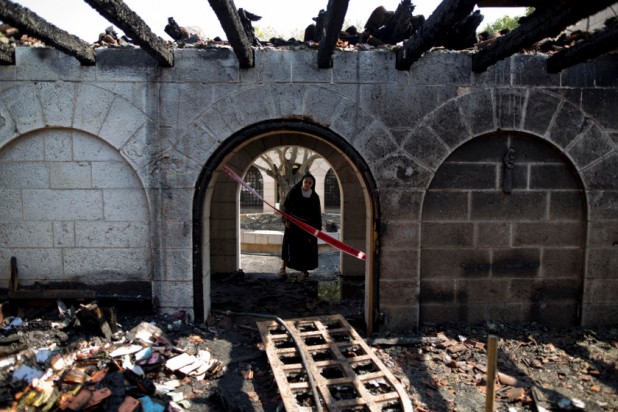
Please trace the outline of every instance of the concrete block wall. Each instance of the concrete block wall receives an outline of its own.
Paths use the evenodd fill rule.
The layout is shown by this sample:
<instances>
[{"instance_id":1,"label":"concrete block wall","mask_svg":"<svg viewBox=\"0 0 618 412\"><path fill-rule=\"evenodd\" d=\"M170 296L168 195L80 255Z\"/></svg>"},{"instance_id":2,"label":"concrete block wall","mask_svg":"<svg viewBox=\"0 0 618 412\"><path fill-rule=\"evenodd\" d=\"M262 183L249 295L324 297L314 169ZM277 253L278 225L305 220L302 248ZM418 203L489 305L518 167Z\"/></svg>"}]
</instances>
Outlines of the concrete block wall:
<instances>
[{"instance_id":1,"label":"concrete block wall","mask_svg":"<svg viewBox=\"0 0 618 412\"><path fill-rule=\"evenodd\" d=\"M241 171L255 155L225 144L255 128L265 134L246 137L270 144L280 132L267 127L285 120L309 124L329 133L280 138L287 143L300 138L310 149L319 144L325 158L350 185L345 189L350 206L377 207L376 221L365 221L365 213L344 218L342 237L371 253L376 262L366 286L372 288L381 329L412 329L425 319L475 321L495 316L491 307L507 298L517 310L498 311L500 320L523 320L545 303L539 320L554 319L549 313L569 313L559 322L576 319L583 324L612 324L618 319L618 237L618 116L618 57L609 55L568 69L559 74L546 74L544 56L515 55L476 75L471 72L470 55L438 51L427 53L406 72L396 71L394 52L336 52L333 69L318 70L316 50L255 50L256 68L241 70L231 49L175 50L175 67L162 68L140 49L97 50L97 65L83 68L76 60L52 49L17 49L15 66L0 66L0 268L8 268L8 259L15 254L25 283L79 282L104 285L120 279L136 280L151 287L151 297L161 311L187 310L191 313L199 300L209 310L208 277L219 263L227 268L238 264L238 239L233 235L238 206L231 203L237 194L216 175L221 159ZM492 137L524 140L544 153L554 151L556 156L536 161L516 158L508 203L499 191L501 158L476 158L471 161L454 161L478 140L493 146ZM430 260L432 249L443 250L471 264L436 275L436 267L443 265L442 253ZM509 274L497 276L501 262L508 262ZM0 271L1 288L7 284L7 269ZM377 227L375 244L366 233ZM582 295L575 299L574 281ZM526 283L547 286L526 289ZM206 175L207 188L198 187ZM351 217L364 220L358 226Z\"/></svg>"}]
</instances>

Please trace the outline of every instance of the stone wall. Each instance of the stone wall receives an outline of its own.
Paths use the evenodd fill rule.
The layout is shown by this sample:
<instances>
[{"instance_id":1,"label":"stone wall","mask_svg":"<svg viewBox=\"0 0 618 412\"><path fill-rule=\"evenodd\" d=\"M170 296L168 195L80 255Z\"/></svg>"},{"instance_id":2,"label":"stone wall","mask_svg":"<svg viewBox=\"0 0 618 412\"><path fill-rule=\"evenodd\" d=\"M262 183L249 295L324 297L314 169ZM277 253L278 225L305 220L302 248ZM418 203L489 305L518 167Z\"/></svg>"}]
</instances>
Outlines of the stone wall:
<instances>
[{"instance_id":1,"label":"stone wall","mask_svg":"<svg viewBox=\"0 0 618 412\"><path fill-rule=\"evenodd\" d=\"M516 55L477 75L471 72L469 55L436 51L428 53L407 72L395 71L395 55L390 52L336 52L333 69L317 70L316 50L255 50L256 68L241 70L231 49L176 50L174 68L161 68L141 50L123 49L97 50L97 66L85 67L54 49L17 49L15 66L0 66L0 247L1 287L7 288L10 256L17 256L23 285L68 283L113 292L109 285L130 285L139 293L149 294L161 312L186 309L199 320L209 311L209 277L213 271L233 269L238 263L238 188L220 172L225 164L241 174L262 151L283 144L300 144L318 152L332 165L342 186L342 239L369 254L366 262L342 256L343 274L365 276L368 322L385 329L413 328L423 321L535 320L552 323L613 324L618 318L618 133L618 57L609 55L555 74L545 73L545 56ZM503 157L508 146L516 149L511 194L502 192Z\"/></svg>"}]
</instances>

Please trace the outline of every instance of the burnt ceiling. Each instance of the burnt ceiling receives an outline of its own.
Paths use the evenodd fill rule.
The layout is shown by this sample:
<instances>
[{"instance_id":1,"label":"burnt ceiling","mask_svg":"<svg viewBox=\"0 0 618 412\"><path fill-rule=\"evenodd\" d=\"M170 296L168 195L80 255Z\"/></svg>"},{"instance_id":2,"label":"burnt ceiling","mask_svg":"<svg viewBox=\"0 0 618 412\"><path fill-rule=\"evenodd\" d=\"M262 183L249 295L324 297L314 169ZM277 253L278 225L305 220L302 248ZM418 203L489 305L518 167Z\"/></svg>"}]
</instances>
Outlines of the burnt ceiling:
<instances>
[{"instance_id":1,"label":"burnt ceiling","mask_svg":"<svg viewBox=\"0 0 618 412\"><path fill-rule=\"evenodd\" d=\"M598 0L592 1L568 0L443 0L428 18L413 15L414 6L410 0L402 0L396 11L387 11L379 6L371 15L362 33L343 27L349 0L328 0L326 7L313 21L317 22L306 29L304 42L318 49L318 68L331 68L334 50L350 43L391 44L396 54L396 70L407 70L427 51L436 47L459 50L464 49L472 50L472 71L481 73L497 62L523 50L542 49L543 42L560 35L570 26L607 8L618 3L614 0ZM0 0L0 21L42 41L47 45L74 57L83 65L96 65L94 46L48 22L30 10L9 0ZM163 40L152 31L140 16L133 11L121 0L83 0L110 22L122 30L134 46L139 46L150 55L163 67L172 67L174 63L173 50L179 43ZM554 49L547 61L547 72L558 72L573 65L618 49L618 21L614 18L607 21L604 27L591 33L582 33L564 47ZM227 44L232 47L242 68L254 67L253 50L261 44L254 34L250 23L260 18L246 11L235 7L233 0L208 0L227 36ZM534 7L534 11L521 20L518 28L492 39L480 39L475 35L483 16L479 10L473 11L475 7ZM14 48L0 43L0 63L14 65ZM171 19L165 31L181 43L184 29Z\"/></svg>"}]
</instances>

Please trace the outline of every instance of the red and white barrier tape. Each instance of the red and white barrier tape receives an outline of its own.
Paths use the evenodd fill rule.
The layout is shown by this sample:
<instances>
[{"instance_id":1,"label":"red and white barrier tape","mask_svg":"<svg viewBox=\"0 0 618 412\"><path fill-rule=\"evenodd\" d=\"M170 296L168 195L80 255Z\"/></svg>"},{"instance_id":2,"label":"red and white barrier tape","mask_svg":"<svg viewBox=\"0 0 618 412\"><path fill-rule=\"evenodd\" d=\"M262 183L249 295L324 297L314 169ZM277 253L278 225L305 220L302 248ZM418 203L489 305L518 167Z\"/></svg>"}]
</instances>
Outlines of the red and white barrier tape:
<instances>
[{"instance_id":1,"label":"red and white barrier tape","mask_svg":"<svg viewBox=\"0 0 618 412\"><path fill-rule=\"evenodd\" d=\"M308 233L344 252L361 260L365 260L366 256L364 252L357 250L346 244L307 224L280 210L266 201L249 185L245 182L233 171L224 165L223 170L243 187L249 191L263 202L289 220Z\"/></svg>"}]
</instances>

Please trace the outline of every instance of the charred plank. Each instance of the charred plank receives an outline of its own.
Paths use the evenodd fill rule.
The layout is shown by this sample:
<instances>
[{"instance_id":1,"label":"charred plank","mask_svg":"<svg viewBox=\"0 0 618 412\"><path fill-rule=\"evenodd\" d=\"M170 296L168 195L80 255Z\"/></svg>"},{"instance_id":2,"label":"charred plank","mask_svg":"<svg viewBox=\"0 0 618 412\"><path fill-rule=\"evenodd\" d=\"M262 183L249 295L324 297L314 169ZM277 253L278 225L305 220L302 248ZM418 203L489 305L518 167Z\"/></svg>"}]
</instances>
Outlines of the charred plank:
<instances>
[{"instance_id":1,"label":"charred plank","mask_svg":"<svg viewBox=\"0 0 618 412\"><path fill-rule=\"evenodd\" d=\"M395 44L411 37L412 33L419 27L415 27L413 23L413 11L415 7L410 0L402 0L396 10L379 30L376 37L388 44Z\"/></svg>"},{"instance_id":2,"label":"charred plank","mask_svg":"<svg viewBox=\"0 0 618 412\"><path fill-rule=\"evenodd\" d=\"M147 24L121 0L83 0L100 13L105 18L119 28L123 30L125 34L158 62L161 66L172 67L174 63L174 56L171 47L164 42L161 38L154 34Z\"/></svg>"},{"instance_id":3,"label":"charred plank","mask_svg":"<svg viewBox=\"0 0 618 412\"><path fill-rule=\"evenodd\" d=\"M53 47L75 58L83 65L95 65L95 53L88 43L46 21L30 10L7 0L0 0L0 18L7 23L38 38L48 45ZM7 62L3 57L2 61Z\"/></svg>"},{"instance_id":4,"label":"charred plank","mask_svg":"<svg viewBox=\"0 0 618 412\"><path fill-rule=\"evenodd\" d=\"M318 68L330 68L333 66L332 57L341 30L343 25L349 2L349 0L329 0L325 17L325 36L320 40L320 44L318 52Z\"/></svg>"},{"instance_id":5,"label":"charred plank","mask_svg":"<svg viewBox=\"0 0 618 412\"><path fill-rule=\"evenodd\" d=\"M478 27L485 17L477 10L460 22L454 25L453 29L448 32L436 45L444 46L445 48L453 50L461 50L473 47L478 41L476 33Z\"/></svg>"},{"instance_id":6,"label":"charred plank","mask_svg":"<svg viewBox=\"0 0 618 412\"><path fill-rule=\"evenodd\" d=\"M434 11L427 20L412 36L397 53L396 69L401 70L409 70L412 64L420 58L424 52L428 50L452 27L457 23L461 21L472 12L475 4L475 0L444 0Z\"/></svg>"},{"instance_id":7,"label":"charred plank","mask_svg":"<svg viewBox=\"0 0 618 412\"><path fill-rule=\"evenodd\" d=\"M211 6L217 16L226 35L238 59L241 68L249 68L254 67L254 58L250 40L246 34L239 15L232 0L208 0Z\"/></svg>"},{"instance_id":8,"label":"charred plank","mask_svg":"<svg viewBox=\"0 0 618 412\"><path fill-rule=\"evenodd\" d=\"M0 64L2 64L11 65L15 63L15 52L13 48L9 46L4 45L0 45Z\"/></svg>"},{"instance_id":9,"label":"charred plank","mask_svg":"<svg viewBox=\"0 0 618 412\"><path fill-rule=\"evenodd\" d=\"M552 7L540 8L520 22L520 26L495 41L477 54L472 57L472 70L477 73L485 71L489 66L547 37L555 37L566 27L573 24L582 19L598 12L613 4L616 0L581 1L571 0Z\"/></svg>"},{"instance_id":10,"label":"charred plank","mask_svg":"<svg viewBox=\"0 0 618 412\"><path fill-rule=\"evenodd\" d=\"M599 56L607 52L618 49L618 25L607 27L592 34L588 39L580 41L573 46L562 50L548 58L547 63L547 71L550 73L557 73L566 68L585 61Z\"/></svg>"}]
</instances>

